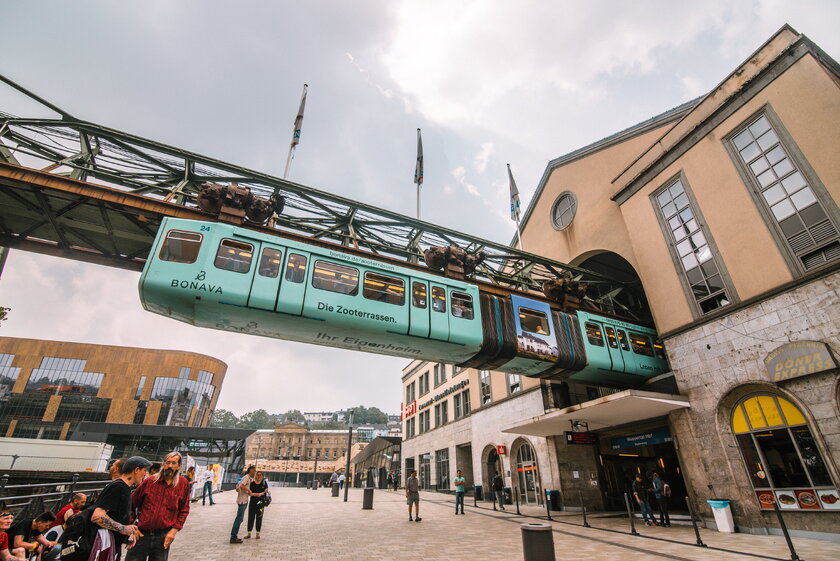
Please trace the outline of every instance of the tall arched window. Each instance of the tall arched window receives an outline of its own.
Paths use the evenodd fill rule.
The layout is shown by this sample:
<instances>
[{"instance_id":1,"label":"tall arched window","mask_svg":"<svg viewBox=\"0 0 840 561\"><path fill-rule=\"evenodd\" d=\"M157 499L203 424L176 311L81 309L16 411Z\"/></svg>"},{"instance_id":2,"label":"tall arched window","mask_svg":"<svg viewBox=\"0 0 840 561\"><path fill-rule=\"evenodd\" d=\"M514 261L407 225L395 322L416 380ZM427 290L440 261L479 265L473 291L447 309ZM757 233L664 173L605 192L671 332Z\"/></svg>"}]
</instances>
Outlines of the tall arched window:
<instances>
[{"instance_id":1,"label":"tall arched window","mask_svg":"<svg viewBox=\"0 0 840 561\"><path fill-rule=\"evenodd\" d=\"M741 400L733 410L731 423L757 497L762 508L772 509L774 498L781 508L792 509L840 509L840 496L834 484L807 422L801 411L787 399L773 394L754 394Z\"/></svg>"}]
</instances>

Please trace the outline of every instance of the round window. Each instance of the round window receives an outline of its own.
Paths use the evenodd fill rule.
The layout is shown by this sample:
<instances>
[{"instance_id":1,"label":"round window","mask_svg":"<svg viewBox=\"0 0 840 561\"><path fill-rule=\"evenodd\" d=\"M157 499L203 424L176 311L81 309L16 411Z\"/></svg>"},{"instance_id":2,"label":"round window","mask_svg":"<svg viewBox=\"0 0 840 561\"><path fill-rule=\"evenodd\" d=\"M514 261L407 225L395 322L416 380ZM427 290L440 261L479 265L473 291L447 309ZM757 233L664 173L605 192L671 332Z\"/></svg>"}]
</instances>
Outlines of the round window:
<instances>
[{"instance_id":1,"label":"round window","mask_svg":"<svg viewBox=\"0 0 840 561\"><path fill-rule=\"evenodd\" d=\"M569 226L575 217L577 206L577 200L575 195L570 191L566 191L559 196L552 207L551 218L553 227L558 230L564 230Z\"/></svg>"}]
</instances>

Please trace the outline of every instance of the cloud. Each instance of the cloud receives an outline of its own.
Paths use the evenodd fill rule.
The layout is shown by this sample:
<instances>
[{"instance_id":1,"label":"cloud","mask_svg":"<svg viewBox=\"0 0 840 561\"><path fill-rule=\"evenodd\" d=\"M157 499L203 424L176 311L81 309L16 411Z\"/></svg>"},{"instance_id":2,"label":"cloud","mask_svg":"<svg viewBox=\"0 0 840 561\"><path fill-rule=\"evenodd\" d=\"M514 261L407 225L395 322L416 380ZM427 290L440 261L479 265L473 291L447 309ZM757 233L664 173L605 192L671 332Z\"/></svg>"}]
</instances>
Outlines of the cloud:
<instances>
[{"instance_id":1,"label":"cloud","mask_svg":"<svg viewBox=\"0 0 840 561\"><path fill-rule=\"evenodd\" d=\"M475 169L480 173L484 173L491 158L494 155L495 149L493 142L486 142L481 145L481 150L474 156L473 162Z\"/></svg>"}]
</instances>

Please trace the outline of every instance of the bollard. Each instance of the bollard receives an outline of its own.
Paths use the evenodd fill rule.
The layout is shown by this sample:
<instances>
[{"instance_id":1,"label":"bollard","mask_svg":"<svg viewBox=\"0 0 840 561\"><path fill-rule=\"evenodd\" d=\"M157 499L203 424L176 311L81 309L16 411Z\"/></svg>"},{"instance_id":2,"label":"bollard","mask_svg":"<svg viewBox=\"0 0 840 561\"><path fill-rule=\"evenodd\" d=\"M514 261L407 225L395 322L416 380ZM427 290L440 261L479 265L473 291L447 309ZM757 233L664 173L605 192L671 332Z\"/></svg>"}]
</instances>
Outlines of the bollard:
<instances>
[{"instance_id":1,"label":"bollard","mask_svg":"<svg viewBox=\"0 0 840 561\"><path fill-rule=\"evenodd\" d=\"M475 487L474 488L474 507L477 508L477 493Z\"/></svg>"},{"instance_id":2,"label":"bollard","mask_svg":"<svg viewBox=\"0 0 840 561\"><path fill-rule=\"evenodd\" d=\"M625 493L624 496L627 509L628 516L629 518L631 531L630 532L631 535L639 535L635 528L632 509L628 493Z\"/></svg>"},{"instance_id":3,"label":"bollard","mask_svg":"<svg viewBox=\"0 0 840 561\"><path fill-rule=\"evenodd\" d=\"M549 496L549 492L545 491L544 495L544 499L547 515L547 519L549 520L553 520L550 513Z\"/></svg>"},{"instance_id":4,"label":"bollard","mask_svg":"<svg viewBox=\"0 0 840 561\"><path fill-rule=\"evenodd\" d=\"M523 545L523 555L524 561L556 561L552 527L550 524L538 523L526 523L520 525Z\"/></svg>"},{"instance_id":5,"label":"bollard","mask_svg":"<svg viewBox=\"0 0 840 561\"><path fill-rule=\"evenodd\" d=\"M521 515L519 503L519 495L518 488L514 488L514 495L516 503L516 511L517 515Z\"/></svg>"},{"instance_id":6,"label":"bollard","mask_svg":"<svg viewBox=\"0 0 840 561\"><path fill-rule=\"evenodd\" d=\"M373 504L374 488L363 488L363 499L362 510L369 510L373 509Z\"/></svg>"},{"instance_id":7,"label":"bollard","mask_svg":"<svg viewBox=\"0 0 840 561\"><path fill-rule=\"evenodd\" d=\"M587 523L586 508L583 500L582 493L580 490L578 491L579 495L580 503L582 511L583 519L583 527L588 527L586 528L592 527Z\"/></svg>"},{"instance_id":8,"label":"bollard","mask_svg":"<svg viewBox=\"0 0 840 561\"><path fill-rule=\"evenodd\" d=\"M789 534L787 529L777 502L774 499L773 506L779 521L780 527L784 536L791 554L791 561L800 561L800 558L797 554L795 550Z\"/></svg>"},{"instance_id":9,"label":"bollard","mask_svg":"<svg viewBox=\"0 0 840 561\"><path fill-rule=\"evenodd\" d=\"M339 490L340 486L338 482L334 482L333 484L332 482L332 497L339 497Z\"/></svg>"},{"instance_id":10,"label":"bollard","mask_svg":"<svg viewBox=\"0 0 840 561\"><path fill-rule=\"evenodd\" d=\"M685 497L689 512L692 523L696 537L696 546L706 547L708 546L704 543L702 541L696 521L696 519L692 504L689 497Z\"/></svg>"}]
</instances>

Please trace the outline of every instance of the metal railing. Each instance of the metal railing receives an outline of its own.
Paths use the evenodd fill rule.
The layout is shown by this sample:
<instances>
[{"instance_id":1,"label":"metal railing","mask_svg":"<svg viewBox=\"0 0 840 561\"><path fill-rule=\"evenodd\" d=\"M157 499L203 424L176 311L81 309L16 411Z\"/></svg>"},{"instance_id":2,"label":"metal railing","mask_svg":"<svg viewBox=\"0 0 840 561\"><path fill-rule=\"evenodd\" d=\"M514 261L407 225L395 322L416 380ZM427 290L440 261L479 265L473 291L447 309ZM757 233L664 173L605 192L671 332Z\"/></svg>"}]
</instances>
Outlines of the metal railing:
<instances>
[{"instance_id":1,"label":"metal railing","mask_svg":"<svg viewBox=\"0 0 840 561\"><path fill-rule=\"evenodd\" d=\"M85 493L88 497L88 504L92 504L110 480L80 481L80 474L73 474L71 481L9 485L9 475L5 474L0 477L0 509L13 511L18 518L23 517L36 516L44 511L57 512L60 508L69 503L74 493Z\"/></svg>"}]
</instances>

